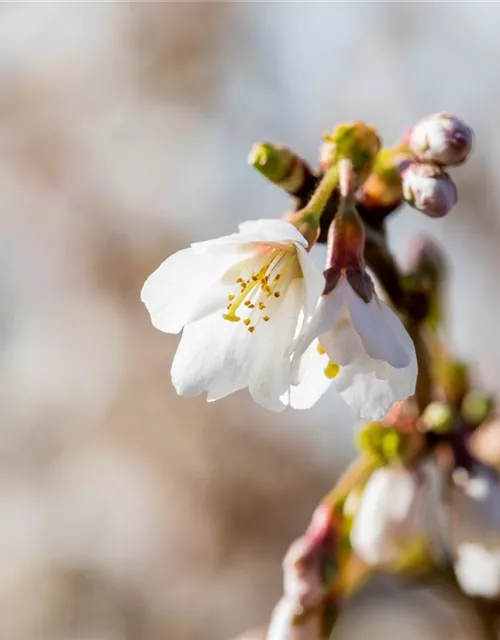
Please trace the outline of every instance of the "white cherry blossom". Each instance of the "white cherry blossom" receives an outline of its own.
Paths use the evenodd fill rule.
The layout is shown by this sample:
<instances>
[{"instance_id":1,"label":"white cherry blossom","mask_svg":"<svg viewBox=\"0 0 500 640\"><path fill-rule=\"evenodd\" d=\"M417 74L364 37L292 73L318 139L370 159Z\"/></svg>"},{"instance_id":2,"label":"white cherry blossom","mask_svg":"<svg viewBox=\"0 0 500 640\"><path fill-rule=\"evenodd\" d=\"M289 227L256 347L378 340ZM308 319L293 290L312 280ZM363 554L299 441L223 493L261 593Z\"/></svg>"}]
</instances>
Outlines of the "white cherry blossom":
<instances>
[{"instance_id":1,"label":"white cherry blossom","mask_svg":"<svg viewBox=\"0 0 500 640\"><path fill-rule=\"evenodd\" d=\"M240 224L238 233L205 242L197 243L170 256L145 282L141 297L150 314L153 325L162 331L174 334L184 330L172 367L172 378L175 389L181 395L194 396L207 391L209 402L246 387L255 401L271 410L280 411L286 406L290 383L291 347L303 322L314 312L324 287L324 276L314 265L307 251L307 241L293 225L281 220L259 220Z\"/></svg>"},{"instance_id":2,"label":"white cherry blossom","mask_svg":"<svg viewBox=\"0 0 500 640\"><path fill-rule=\"evenodd\" d=\"M385 467L373 472L363 492L351 533L351 543L358 556L372 566L387 567L396 566L411 545L426 539L423 525L423 508L426 486L424 476L417 471L400 468L391 468Z\"/></svg>"},{"instance_id":3,"label":"white cherry blossom","mask_svg":"<svg viewBox=\"0 0 500 640\"><path fill-rule=\"evenodd\" d=\"M295 384L290 391L290 405L297 409L306 409L314 405L333 383L346 403L363 419L378 420L385 416L394 403L414 394L417 375L417 362L413 342L397 316L374 292L369 302L365 302L352 288L346 276L342 275L338 283L330 293L322 297L315 314L298 340L294 358Z\"/></svg>"}]
</instances>

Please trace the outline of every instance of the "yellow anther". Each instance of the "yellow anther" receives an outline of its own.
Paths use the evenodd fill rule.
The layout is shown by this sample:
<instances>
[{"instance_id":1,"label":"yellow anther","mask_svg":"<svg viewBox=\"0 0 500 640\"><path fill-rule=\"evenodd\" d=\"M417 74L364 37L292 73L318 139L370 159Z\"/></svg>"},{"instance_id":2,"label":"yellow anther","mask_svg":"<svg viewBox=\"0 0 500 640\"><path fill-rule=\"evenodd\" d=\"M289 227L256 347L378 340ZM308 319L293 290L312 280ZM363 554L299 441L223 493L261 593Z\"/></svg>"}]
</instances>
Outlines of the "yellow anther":
<instances>
[{"instance_id":1,"label":"yellow anther","mask_svg":"<svg viewBox=\"0 0 500 640\"><path fill-rule=\"evenodd\" d=\"M223 314L223 318L231 322L236 322L240 321L241 318L231 313L227 313L229 314Z\"/></svg>"},{"instance_id":2,"label":"yellow anther","mask_svg":"<svg viewBox=\"0 0 500 640\"><path fill-rule=\"evenodd\" d=\"M228 295L227 313L223 317L232 322L236 322L241 319L237 314L239 308L243 305L250 310L257 308L262 311L267 308L263 301L273 295L277 298L281 298L281 292L276 290L278 280L283 280L290 269L297 270L296 261L289 251L283 251L272 248L262 256L261 268L256 268L247 280L240 276L235 281L241 289ZM251 333L255 328L249 321L244 323ZM265 316L265 321L269 321L269 316ZM288 275L285 280L288 282Z\"/></svg>"},{"instance_id":3,"label":"yellow anther","mask_svg":"<svg viewBox=\"0 0 500 640\"><path fill-rule=\"evenodd\" d=\"M338 364L334 363L330 360L328 364L325 368L324 371L325 376L330 379L334 379L338 374L340 370L340 366Z\"/></svg>"},{"instance_id":4,"label":"yellow anther","mask_svg":"<svg viewBox=\"0 0 500 640\"><path fill-rule=\"evenodd\" d=\"M266 316L263 317L263 320L266 322L268 322L270 318L270 317L266 315Z\"/></svg>"},{"instance_id":5,"label":"yellow anther","mask_svg":"<svg viewBox=\"0 0 500 640\"><path fill-rule=\"evenodd\" d=\"M245 320L243 321L246 326L248 326L251 322L252 321L248 318L245 318L247 319L243 319Z\"/></svg>"},{"instance_id":6,"label":"yellow anther","mask_svg":"<svg viewBox=\"0 0 500 640\"><path fill-rule=\"evenodd\" d=\"M324 355L326 352L323 346L318 342L317 348L317 352L321 355Z\"/></svg>"}]
</instances>

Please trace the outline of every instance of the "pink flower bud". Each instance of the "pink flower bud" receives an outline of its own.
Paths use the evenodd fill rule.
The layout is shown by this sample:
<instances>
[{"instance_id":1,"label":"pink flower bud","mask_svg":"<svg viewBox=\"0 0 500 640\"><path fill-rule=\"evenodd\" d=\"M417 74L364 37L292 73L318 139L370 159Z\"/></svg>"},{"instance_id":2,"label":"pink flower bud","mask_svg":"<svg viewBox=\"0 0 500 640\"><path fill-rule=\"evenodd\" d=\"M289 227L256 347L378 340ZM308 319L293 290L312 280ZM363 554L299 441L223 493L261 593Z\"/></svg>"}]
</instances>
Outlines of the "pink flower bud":
<instances>
[{"instance_id":1,"label":"pink flower bud","mask_svg":"<svg viewBox=\"0 0 500 640\"><path fill-rule=\"evenodd\" d=\"M438 167L431 165L413 163L403 172L403 193L405 200L415 208L431 217L441 217L447 214L457 202L458 195L456 186L447 173Z\"/></svg>"},{"instance_id":2,"label":"pink flower bud","mask_svg":"<svg viewBox=\"0 0 500 640\"><path fill-rule=\"evenodd\" d=\"M455 116L447 113L438 113L422 119L414 126L408 138L408 146L419 160L449 166L460 164L465 161L471 149L473 140L473 133L466 123Z\"/></svg>"}]
</instances>

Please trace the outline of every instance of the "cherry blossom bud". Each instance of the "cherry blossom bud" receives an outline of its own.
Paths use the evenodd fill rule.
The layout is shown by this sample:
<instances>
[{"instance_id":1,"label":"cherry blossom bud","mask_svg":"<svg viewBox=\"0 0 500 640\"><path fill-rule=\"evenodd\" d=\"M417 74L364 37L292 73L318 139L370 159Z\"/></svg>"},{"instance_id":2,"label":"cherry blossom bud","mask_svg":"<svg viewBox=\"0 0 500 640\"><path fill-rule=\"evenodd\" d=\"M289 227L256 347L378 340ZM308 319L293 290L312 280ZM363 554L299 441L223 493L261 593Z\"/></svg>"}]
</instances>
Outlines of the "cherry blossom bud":
<instances>
[{"instance_id":1,"label":"cherry blossom bud","mask_svg":"<svg viewBox=\"0 0 500 640\"><path fill-rule=\"evenodd\" d=\"M405 553L411 548L425 539L422 520L423 499L425 495L426 483L423 474L403 468L395 468L383 467L374 472L365 487L351 533L351 543L358 556L369 565L393 569L404 560Z\"/></svg>"},{"instance_id":2,"label":"cherry blossom bud","mask_svg":"<svg viewBox=\"0 0 500 640\"><path fill-rule=\"evenodd\" d=\"M325 134L323 143L320 148L319 158L321 169L325 172L334 164L344 157L351 160L358 182L362 183L369 173L373 160L380 149L381 143L375 128L371 127L360 121L347 122L337 126L331 134Z\"/></svg>"},{"instance_id":3,"label":"cherry blossom bud","mask_svg":"<svg viewBox=\"0 0 500 640\"><path fill-rule=\"evenodd\" d=\"M473 140L473 133L467 124L452 114L444 113L438 113L422 119L410 131L408 143L411 150L420 161L435 163L440 165L451 166L463 163L466 159L471 149Z\"/></svg>"},{"instance_id":4,"label":"cherry blossom bud","mask_svg":"<svg viewBox=\"0 0 500 640\"><path fill-rule=\"evenodd\" d=\"M306 174L312 172L304 161L288 148L280 145L274 145L270 143L256 143L253 146L248 158L248 162L263 175L273 183L278 186L284 189L291 194L295 194L304 184Z\"/></svg>"},{"instance_id":5,"label":"cherry blossom bud","mask_svg":"<svg viewBox=\"0 0 500 640\"><path fill-rule=\"evenodd\" d=\"M405 200L415 208L431 217L442 217L448 213L456 203L458 196L456 186L447 173L436 166L416 163L412 163L403 173L403 193Z\"/></svg>"}]
</instances>

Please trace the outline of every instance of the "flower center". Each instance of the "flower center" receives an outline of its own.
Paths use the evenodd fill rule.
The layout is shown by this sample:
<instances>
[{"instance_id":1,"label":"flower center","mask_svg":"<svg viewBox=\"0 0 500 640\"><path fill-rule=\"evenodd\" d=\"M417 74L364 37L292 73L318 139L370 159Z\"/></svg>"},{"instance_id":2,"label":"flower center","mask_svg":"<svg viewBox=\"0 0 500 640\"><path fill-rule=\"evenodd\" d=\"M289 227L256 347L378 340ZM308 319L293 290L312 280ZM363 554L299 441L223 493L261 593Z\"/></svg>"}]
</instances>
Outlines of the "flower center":
<instances>
[{"instance_id":1,"label":"flower center","mask_svg":"<svg viewBox=\"0 0 500 640\"><path fill-rule=\"evenodd\" d=\"M246 262L241 274L236 280L238 290L228 295L227 312L223 314L223 318L231 322L238 322L242 320L250 333L254 333L257 322L261 319L266 323L270 320L273 312L286 292L290 283L294 278L302 275L295 250L288 247L268 247L254 258Z\"/></svg>"}]
</instances>

